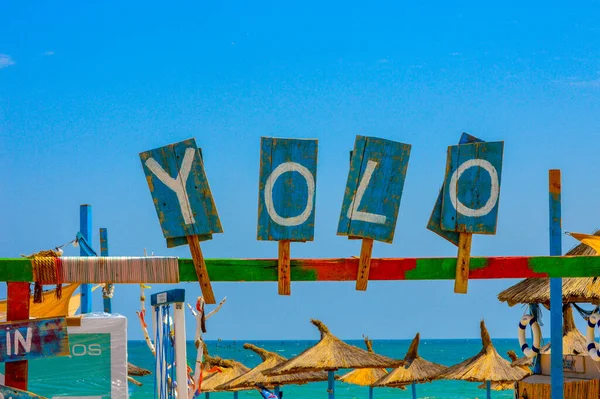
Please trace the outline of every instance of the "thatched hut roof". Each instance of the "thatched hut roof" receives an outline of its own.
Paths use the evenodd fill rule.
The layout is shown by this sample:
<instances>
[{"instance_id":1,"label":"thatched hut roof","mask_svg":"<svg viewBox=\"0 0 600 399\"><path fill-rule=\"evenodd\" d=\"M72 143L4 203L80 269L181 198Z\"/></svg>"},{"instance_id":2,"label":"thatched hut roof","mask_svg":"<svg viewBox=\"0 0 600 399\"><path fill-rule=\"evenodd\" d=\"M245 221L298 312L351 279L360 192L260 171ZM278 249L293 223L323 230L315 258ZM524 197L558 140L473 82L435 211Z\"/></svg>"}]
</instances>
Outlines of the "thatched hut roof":
<instances>
[{"instance_id":1,"label":"thatched hut roof","mask_svg":"<svg viewBox=\"0 0 600 399\"><path fill-rule=\"evenodd\" d=\"M259 355L263 362L248 372L218 387L219 389L228 390L243 388L253 388L255 384L259 383L268 388L272 388L276 386L291 385L299 385L311 382L322 381L326 381L328 377L326 372L322 371L312 372L306 372L276 376L267 376L262 372L284 363L287 359L274 352L271 352L251 344L245 343L244 348L253 351Z\"/></svg>"},{"instance_id":2,"label":"thatched hut roof","mask_svg":"<svg viewBox=\"0 0 600 399\"><path fill-rule=\"evenodd\" d=\"M499 355L492 344L491 339L483 321L482 320L480 325L483 348L477 355L451 367L439 375L439 379L462 380L476 382L483 382L487 381L496 382L511 382L518 381L531 373L519 367L512 367L510 363Z\"/></svg>"},{"instance_id":3,"label":"thatched hut roof","mask_svg":"<svg viewBox=\"0 0 600 399\"><path fill-rule=\"evenodd\" d=\"M205 358L208 364L212 367L217 367L221 370L213 373L212 373L203 379L200 389L201 392L214 392L225 391L219 388L222 385L250 371L250 369L239 362L227 359L222 359L219 357L213 357L209 356ZM233 390L242 390L240 389L230 389Z\"/></svg>"},{"instance_id":4,"label":"thatched hut roof","mask_svg":"<svg viewBox=\"0 0 600 399\"><path fill-rule=\"evenodd\" d=\"M418 353L418 347L420 340L420 334L417 333L410 346L405 356L403 364L392 371L375 384L376 386L395 387L412 383L418 383L429 382L437 378L438 375L446 370L446 366L434 363L421 358Z\"/></svg>"},{"instance_id":5,"label":"thatched hut roof","mask_svg":"<svg viewBox=\"0 0 600 399\"><path fill-rule=\"evenodd\" d=\"M340 381L356 385L365 386L373 386L375 382L376 382L388 374L387 370L384 368L364 368L354 370L338 378ZM365 343L366 348L369 353L374 353L372 346L372 341L367 338L369 337L364 337Z\"/></svg>"},{"instance_id":6,"label":"thatched hut roof","mask_svg":"<svg viewBox=\"0 0 600 399\"><path fill-rule=\"evenodd\" d=\"M507 302L510 307L516 304L531 304L536 303L543 304L549 309L550 295L549 278L528 278L501 292L498 296L499 301L503 302ZM600 278L592 277L587 278L562 278L563 303L587 303L600 304ZM599 254L593 249L585 244L581 243L566 253L567 256L595 256ZM594 233L594 235L600 236L600 230Z\"/></svg>"},{"instance_id":7,"label":"thatched hut roof","mask_svg":"<svg viewBox=\"0 0 600 399\"><path fill-rule=\"evenodd\" d=\"M528 370L530 369L528 368L533 366L533 359L528 357L524 356L520 358L517 355L514 350L510 350L506 353L511 360L511 366L514 367L519 367L525 369L523 370Z\"/></svg>"},{"instance_id":8,"label":"thatched hut roof","mask_svg":"<svg viewBox=\"0 0 600 399\"><path fill-rule=\"evenodd\" d=\"M317 344L301 353L301 354L272 369L266 371L265 373L271 375L277 375L295 373L305 371L316 371L325 370L330 371L347 368L385 368L398 366L402 362L387 357L372 353L366 351L351 345L347 344L333 335L329 330L321 321L312 319L311 322L319 329L321 336L320 340Z\"/></svg>"}]
</instances>

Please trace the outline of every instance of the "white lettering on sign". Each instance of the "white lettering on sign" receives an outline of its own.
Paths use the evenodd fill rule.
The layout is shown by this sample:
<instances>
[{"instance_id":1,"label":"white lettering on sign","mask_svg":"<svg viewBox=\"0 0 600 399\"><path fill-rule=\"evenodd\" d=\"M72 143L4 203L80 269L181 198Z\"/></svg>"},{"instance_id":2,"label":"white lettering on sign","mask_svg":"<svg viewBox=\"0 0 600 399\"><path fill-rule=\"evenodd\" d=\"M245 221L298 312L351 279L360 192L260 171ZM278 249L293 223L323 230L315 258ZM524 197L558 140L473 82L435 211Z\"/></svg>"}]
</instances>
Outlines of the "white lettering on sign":
<instances>
[{"instance_id":1,"label":"white lettering on sign","mask_svg":"<svg viewBox=\"0 0 600 399\"><path fill-rule=\"evenodd\" d=\"M363 197L371 179L372 175L378 164L376 161L369 160L354 197L347 212L347 217L352 220L356 220L379 224L385 224L386 220L386 216L362 211L358 210Z\"/></svg>"},{"instance_id":2,"label":"white lettering on sign","mask_svg":"<svg viewBox=\"0 0 600 399\"><path fill-rule=\"evenodd\" d=\"M32 331L31 326L27 328L26 338L25 339L19 330L15 330L14 335L14 348L15 354L19 354L19 343L23 348L26 354L31 351L32 338Z\"/></svg>"},{"instance_id":3,"label":"white lettering on sign","mask_svg":"<svg viewBox=\"0 0 600 399\"><path fill-rule=\"evenodd\" d=\"M484 216L491 212L498 200L499 194L499 181L496 169L490 162L480 159L471 159L461 164L453 174L452 174L449 186L450 191L449 196L452 204L458 213L468 217L479 217ZM465 171L472 167L480 167L488 172L491 180L490 196L482 208L475 209L465 206L458 198L457 191L458 180Z\"/></svg>"},{"instance_id":4,"label":"white lettering on sign","mask_svg":"<svg viewBox=\"0 0 600 399\"><path fill-rule=\"evenodd\" d=\"M314 205L315 182L312 174L306 167L294 162L285 162L276 167L266 180L264 191L264 199L267 211L272 220L276 223L283 226L296 226L305 222L311 215ZM291 217L282 217L276 212L273 201L273 188L278 178L285 173L297 171L304 178L307 185L307 201L303 212L299 215Z\"/></svg>"},{"instance_id":5,"label":"white lettering on sign","mask_svg":"<svg viewBox=\"0 0 600 399\"><path fill-rule=\"evenodd\" d=\"M195 220L191 212L191 208L186 189L186 183L190 173L195 154L194 148L186 148L182 164L176 178L169 176L158 162L152 158L146 160L145 164L152 173L163 183L173 191L175 192L185 224L194 224Z\"/></svg>"}]
</instances>

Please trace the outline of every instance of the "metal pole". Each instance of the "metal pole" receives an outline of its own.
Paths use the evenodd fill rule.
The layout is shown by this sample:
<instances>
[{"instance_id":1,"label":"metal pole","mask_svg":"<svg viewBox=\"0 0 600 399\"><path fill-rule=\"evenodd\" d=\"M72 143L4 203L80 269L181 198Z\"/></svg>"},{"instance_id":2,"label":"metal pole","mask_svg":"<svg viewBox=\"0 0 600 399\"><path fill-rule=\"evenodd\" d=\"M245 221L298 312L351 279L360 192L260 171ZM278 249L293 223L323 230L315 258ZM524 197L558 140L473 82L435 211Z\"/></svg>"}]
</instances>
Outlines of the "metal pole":
<instances>
[{"instance_id":1,"label":"metal pole","mask_svg":"<svg viewBox=\"0 0 600 399\"><path fill-rule=\"evenodd\" d=\"M100 228L100 240L101 256L109 256L108 248L108 244L107 229L105 228ZM109 297L103 297L104 313L112 313L112 299ZM110 292L111 284L107 282L106 290Z\"/></svg>"},{"instance_id":2,"label":"metal pole","mask_svg":"<svg viewBox=\"0 0 600 399\"><path fill-rule=\"evenodd\" d=\"M333 399L335 398L334 381L334 371L328 371L328 397L329 399Z\"/></svg>"},{"instance_id":3,"label":"metal pole","mask_svg":"<svg viewBox=\"0 0 600 399\"><path fill-rule=\"evenodd\" d=\"M413 382L411 385L412 393L412 397L413 399L417 399L416 383Z\"/></svg>"},{"instance_id":4,"label":"metal pole","mask_svg":"<svg viewBox=\"0 0 600 399\"><path fill-rule=\"evenodd\" d=\"M491 399L491 383L490 381L486 381L486 391L487 391L486 395L487 399Z\"/></svg>"},{"instance_id":5,"label":"metal pole","mask_svg":"<svg viewBox=\"0 0 600 399\"><path fill-rule=\"evenodd\" d=\"M550 278L551 332L551 399L563 399L563 384L564 380L563 369L563 344L562 340L563 336L562 295L562 278ZM550 256L562 256L561 215L561 177L560 170L549 170L549 223L550 227L549 231L550 251Z\"/></svg>"},{"instance_id":6,"label":"metal pole","mask_svg":"<svg viewBox=\"0 0 600 399\"><path fill-rule=\"evenodd\" d=\"M91 247L92 239L92 210L91 205L85 204L80 206L80 231L86 241ZM80 288L81 296L81 314L90 313L92 310L91 285L87 284L82 284ZM80 256L88 256L84 249L80 247Z\"/></svg>"}]
</instances>

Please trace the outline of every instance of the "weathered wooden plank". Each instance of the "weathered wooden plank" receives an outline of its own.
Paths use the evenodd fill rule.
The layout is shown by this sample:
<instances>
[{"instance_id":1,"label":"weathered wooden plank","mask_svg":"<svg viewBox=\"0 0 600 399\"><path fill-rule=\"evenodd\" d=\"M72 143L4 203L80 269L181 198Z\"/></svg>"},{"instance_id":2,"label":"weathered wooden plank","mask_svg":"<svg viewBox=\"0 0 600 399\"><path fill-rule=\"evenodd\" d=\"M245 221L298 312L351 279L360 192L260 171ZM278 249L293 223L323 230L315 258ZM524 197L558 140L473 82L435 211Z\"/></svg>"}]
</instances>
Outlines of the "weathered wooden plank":
<instances>
[{"instance_id":1,"label":"weathered wooden plank","mask_svg":"<svg viewBox=\"0 0 600 399\"><path fill-rule=\"evenodd\" d=\"M186 243L180 238L191 235L204 236L222 232L221 224L204 169L203 162L194 139L187 140L140 153L140 157L164 236L171 245L176 244L181 245Z\"/></svg>"},{"instance_id":2,"label":"weathered wooden plank","mask_svg":"<svg viewBox=\"0 0 600 399\"><path fill-rule=\"evenodd\" d=\"M446 231L441 228L441 221L443 197L443 184L442 184L428 223L426 227L428 229L449 241L458 247L459 233L454 231ZM471 143L484 142L483 140L463 132L461 136L458 145Z\"/></svg>"},{"instance_id":3,"label":"weathered wooden plank","mask_svg":"<svg viewBox=\"0 0 600 399\"><path fill-rule=\"evenodd\" d=\"M441 228L444 230L476 234L495 234L496 230L501 177L503 149L503 142L483 142L448 147L448 155L444 188L442 208Z\"/></svg>"},{"instance_id":4,"label":"weathered wooden plank","mask_svg":"<svg viewBox=\"0 0 600 399\"><path fill-rule=\"evenodd\" d=\"M290 241L286 240L283 240L278 242L278 291L279 295L291 295L291 281L290 260L291 262L290 253Z\"/></svg>"},{"instance_id":5,"label":"weathered wooden plank","mask_svg":"<svg viewBox=\"0 0 600 399\"><path fill-rule=\"evenodd\" d=\"M411 149L410 145L373 137L357 136L354 148L339 221L337 234L372 239L389 243L393 241L394 233Z\"/></svg>"},{"instance_id":6,"label":"weathered wooden plank","mask_svg":"<svg viewBox=\"0 0 600 399\"><path fill-rule=\"evenodd\" d=\"M212 288L210 279L207 270L204 258L197 236L187 236L188 242L196 273L196 278L199 283L205 303L210 304L215 304L216 300Z\"/></svg>"},{"instance_id":7,"label":"weathered wooden plank","mask_svg":"<svg viewBox=\"0 0 600 399\"><path fill-rule=\"evenodd\" d=\"M544 277L593 277L600 276L600 257L594 256L560 257L541 256L537 257L472 257L469 279L537 278ZM370 280L388 281L399 280L455 280L457 258L372 258L371 263L371 271ZM215 282L277 282L277 259L217 259L206 258L205 263L211 280ZM293 281L356 281L359 260L355 258L323 258L321 259L292 259L290 263L291 267L291 276ZM17 282L31 282L33 278L29 259L17 258L0 258L0 281ZM197 277L192 259L179 259L180 282L197 282ZM90 267L107 266L99 256L98 265ZM85 281L89 283L101 283L101 281ZM19 269L19 273L12 273L13 269Z\"/></svg>"},{"instance_id":8,"label":"weathered wooden plank","mask_svg":"<svg viewBox=\"0 0 600 399\"><path fill-rule=\"evenodd\" d=\"M20 320L25 320L29 319L30 303L30 283L7 283L7 321ZM28 386L28 363L25 359L19 361L10 363L5 366L5 384L11 387L19 389L26 390Z\"/></svg>"},{"instance_id":9,"label":"weathered wooden plank","mask_svg":"<svg viewBox=\"0 0 600 399\"><path fill-rule=\"evenodd\" d=\"M40 319L0 323L0 362L11 362L58 356L70 356L69 347L66 318L49 318L47 319Z\"/></svg>"},{"instance_id":10,"label":"weathered wooden plank","mask_svg":"<svg viewBox=\"0 0 600 399\"><path fill-rule=\"evenodd\" d=\"M318 144L317 140L269 138L263 137L261 142L257 239L276 241L284 240L297 241L312 241L314 237L315 199L316 193L317 154Z\"/></svg>"},{"instance_id":11,"label":"weathered wooden plank","mask_svg":"<svg viewBox=\"0 0 600 399\"><path fill-rule=\"evenodd\" d=\"M27 391L13 388L8 386L0 385L0 399L46 399L46 398Z\"/></svg>"}]
</instances>

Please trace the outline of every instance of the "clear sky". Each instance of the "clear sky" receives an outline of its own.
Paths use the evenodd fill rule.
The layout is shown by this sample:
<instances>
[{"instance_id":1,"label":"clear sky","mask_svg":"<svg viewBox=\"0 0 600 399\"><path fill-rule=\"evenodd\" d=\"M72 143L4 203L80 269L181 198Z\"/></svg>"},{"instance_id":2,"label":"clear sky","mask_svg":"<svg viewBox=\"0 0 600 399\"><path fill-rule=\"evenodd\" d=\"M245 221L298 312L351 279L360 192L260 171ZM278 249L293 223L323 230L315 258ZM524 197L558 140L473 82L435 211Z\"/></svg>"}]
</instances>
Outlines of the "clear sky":
<instances>
[{"instance_id":1,"label":"clear sky","mask_svg":"<svg viewBox=\"0 0 600 399\"><path fill-rule=\"evenodd\" d=\"M394 243L374 245L374 257L417 257L456 256L456 248L424 228L443 179L447 146L455 144L463 130L489 141L506 141L497 236L474 236L473 255L543 255L548 253L548 168L562 168L564 230L588 232L599 226L597 161L600 150L600 34L597 2L581 2L576 6L551 2L450 2L317 1L252 2L222 1L147 2L2 2L0 30L0 257L16 257L52 247L73 239L79 227L79 204L93 204L95 248L99 246L98 227L108 228L111 255L142 255L144 248L158 255L190 256L187 246L167 250L137 153L195 136L203 151L207 173L225 233L202 245L206 257L276 257L277 244L256 241L260 136L319 138L315 242L292 245L292 257L357 257L360 244L335 235L348 169L348 154L358 133L413 144ZM291 297L278 297L276 284L213 284L217 297L228 296L227 306L208 324L208 339L266 339L315 338L319 335L307 320L320 317L340 337L407 338L420 331L423 338L476 337L479 320L484 317L494 337L517 337L516 325L524 309L497 303L496 294L516 281L471 281L468 296L454 295L452 282L370 282L368 292L355 292L353 283L293 283ZM138 306L138 286L118 286L113 307L130 318L130 338L142 337L134 313ZM192 301L199 293L198 284L185 284L186 294ZM564 237L565 251L576 243L569 237ZM101 309L100 293L95 293L95 308ZM79 251L70 247L65 255L76 255Z\"/></svg>"}]
</instances>

